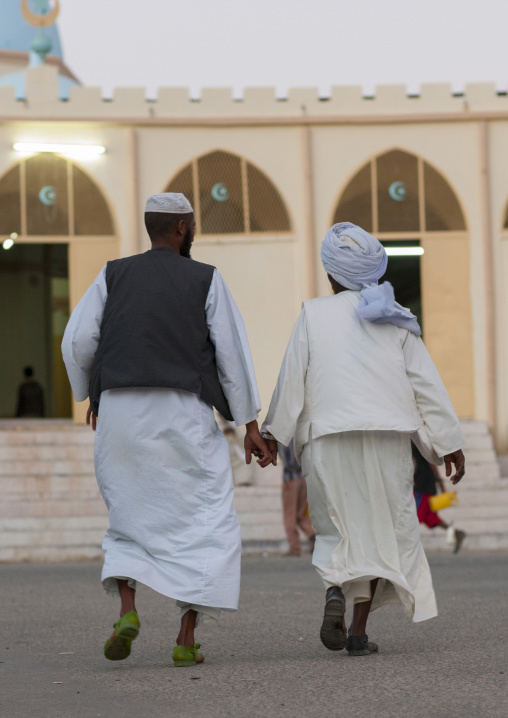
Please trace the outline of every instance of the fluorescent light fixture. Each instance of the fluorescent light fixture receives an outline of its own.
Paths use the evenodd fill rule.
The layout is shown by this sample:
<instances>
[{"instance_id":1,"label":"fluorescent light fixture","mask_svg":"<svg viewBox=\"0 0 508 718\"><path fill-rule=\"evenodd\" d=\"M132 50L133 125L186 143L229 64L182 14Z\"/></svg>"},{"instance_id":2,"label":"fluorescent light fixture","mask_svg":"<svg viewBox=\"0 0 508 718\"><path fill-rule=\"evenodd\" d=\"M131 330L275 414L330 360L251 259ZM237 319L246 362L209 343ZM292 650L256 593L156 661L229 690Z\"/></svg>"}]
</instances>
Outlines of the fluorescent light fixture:
<instances>
[{"instance_id":1,"label":"fluorescent light fixture","mask_svg":"<svg viewBox=\"0 0 508 718\"><path fill-rule=\"evenodd\" d=\"M10 238L3 240L2 246L4 250L9 250L14 244L14 240Z\"/></svg>"},{"instance_id":2,"label":"fluorescent light fixture","mask_svg":"<svg viewBox=\"0 0 508 718\"><path fill-rule=\"evenodd\" d=\"M18 142L13 145L13 150L26 154L30 154L46 152L85 158L91 158L105 153L106 149L104 146L94 145L79 145L26 142Z\"/></svg>"},{"instance_id":3,"label":"fluorescent light fixture","mask_svg":"<svg viewBox=\"0 0 508 718\"><path fill-rule=\"evenodd\" d=\"M420 256L424 254L424 248L415 246L407 247L400 246L396 247L386 247L385 249L387 256L399 256L397 257L406 256Z\"/></svg>"}]
</instances>

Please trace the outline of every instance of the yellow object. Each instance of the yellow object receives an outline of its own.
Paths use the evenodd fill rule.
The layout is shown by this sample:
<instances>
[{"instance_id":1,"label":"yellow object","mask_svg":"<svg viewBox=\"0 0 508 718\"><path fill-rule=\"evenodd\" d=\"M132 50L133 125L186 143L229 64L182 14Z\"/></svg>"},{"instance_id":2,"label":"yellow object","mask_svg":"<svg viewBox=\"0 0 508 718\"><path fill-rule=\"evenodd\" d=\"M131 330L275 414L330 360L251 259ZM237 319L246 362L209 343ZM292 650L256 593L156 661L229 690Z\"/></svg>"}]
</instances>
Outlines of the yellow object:
<instances>
[{"instance_id":1,"label":"yellow object","mask_svg":"<svg viewBox=\"0 0 508 718\"><path fill-rule=\"evenodd\" d=\"M437 512L438 510L446 508L450 506L458 503L458 498L455 491L451 491L432 496L429 499L429 506L433 512Z\"/></svg>"}]
</instances>

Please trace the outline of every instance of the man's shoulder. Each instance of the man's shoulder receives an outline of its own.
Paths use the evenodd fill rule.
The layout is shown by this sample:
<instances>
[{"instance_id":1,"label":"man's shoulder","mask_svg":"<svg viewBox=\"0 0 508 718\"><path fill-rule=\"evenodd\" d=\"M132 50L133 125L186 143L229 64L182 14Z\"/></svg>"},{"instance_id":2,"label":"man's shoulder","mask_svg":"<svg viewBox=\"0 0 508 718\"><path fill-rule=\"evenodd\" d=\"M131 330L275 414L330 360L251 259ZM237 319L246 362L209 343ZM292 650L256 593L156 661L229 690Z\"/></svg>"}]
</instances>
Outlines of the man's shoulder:
<instances>
[{"instance_id":1,"label":"man's shoulder","mask_svg":"<svg viewBox=\"0 0 508 718\"><path fill-rule=\"evenodd\" d=\"M216 269L216 267L207 263L202 262L192 259L187 259L191 266L195 268L196 271L204 271L213 273ZM182 259L186 259L186 258L181 257Z\"/></svg>"},{"instance_id":2,"label":"man's shoulder","mask_svg":"<svg viewBox=\"0 0 508 718\"><path fill-rule=\"evenodd\" d=\"M107 272L110 273L118 269L127 269L132 266L149 264L156 259L164 262L178 265L180 270L187 270L190 274L203 275L211 277L216 268L212 265L189 258L184 257L175 252L169 251L161 251L160 253L153 250L149 250L145 252L133 255L108 261L107 266Z\"/></svg>"},{"instance_id":3,"label":"man's shoulder","mask_svg":"<svg viewBox=\"0 0 508 718\"><path fill-rule=\"evenodd\" d=\"M328 310L333 311L347 311L351 308L355 308L359 300L359 292L348 291L321 297L317 297L303 302L303 307L306 312L310 314L317 313Z\"/></svg>"}]
</instances>

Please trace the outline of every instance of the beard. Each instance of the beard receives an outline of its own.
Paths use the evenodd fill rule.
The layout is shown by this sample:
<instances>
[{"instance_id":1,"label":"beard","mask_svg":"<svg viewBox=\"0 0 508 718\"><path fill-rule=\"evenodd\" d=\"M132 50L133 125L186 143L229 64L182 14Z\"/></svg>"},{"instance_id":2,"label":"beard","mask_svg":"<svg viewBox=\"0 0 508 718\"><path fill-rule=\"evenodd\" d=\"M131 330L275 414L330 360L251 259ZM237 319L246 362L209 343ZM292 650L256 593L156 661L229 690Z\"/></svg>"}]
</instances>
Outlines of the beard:
<instances>
[{"instance_id":1,"label":"beard","mask_svg":"<svg viewBox=\"0 0 508 718\"><path fill-rule=\"evenodd\" d=\"M193 239L190 227L187 227L186 233L182 244L180 250L180 255L187 258L191 258L191 254L190 252L192 245Z\"/></svg>"}]
</instances>

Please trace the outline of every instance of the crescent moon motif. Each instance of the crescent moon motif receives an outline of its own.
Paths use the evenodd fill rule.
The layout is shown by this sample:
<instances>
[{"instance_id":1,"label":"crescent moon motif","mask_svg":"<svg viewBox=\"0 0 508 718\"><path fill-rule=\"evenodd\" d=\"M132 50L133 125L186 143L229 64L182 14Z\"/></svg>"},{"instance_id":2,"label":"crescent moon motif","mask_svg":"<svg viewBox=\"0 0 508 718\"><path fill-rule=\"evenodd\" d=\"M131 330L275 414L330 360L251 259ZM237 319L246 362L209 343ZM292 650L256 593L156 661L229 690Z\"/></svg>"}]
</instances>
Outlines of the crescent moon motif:
<instances>
[{"instance_id":1,"label":"crescent moon motif","mask_svg":"<svg viewBox=\"0 0 508 718\"><path fill-rule=\"evenodd\" d=\"M21 12L26 22L35 27L47 27L55 23L60 11L59 0L55 0L55 4L52 10L44 14L35 13L28 7L28 0L22 0L21 5Z\"/></svg>"},{"instance_id":2,"label":"crescent moon motif","mask_svg":"<svg viewBox=\"0 0 508 718\"><path fill-rule=\"evenodd\" d=\"M219 202L223 202L229 200L229 193L225 184L221 182L216 184L212 187L211 194L213 199Z\"/></svg>"},{"instance_id":3,"label":"crescent moon motif","mask_svg":"<svg viewBox=\"0 0 508 718\"><path fill-rule=\"evenodd\" d=\"M39 198L40 202L46 206L53 206L56 202L56 188L53 186L44 186L39 193Z\"/></svg>"},{"instance_id":4,"label":"crescent moon motif","mask_svg":"<svg viewBox=\"0 0 508 718\"><path fill-rule=\"evenodd\" d=\"M389 187L388 191L389 195L393 200L400 202L406 200L406 191L405 182L397 181L392 183Z\"/></svg>"}]
</instances>

